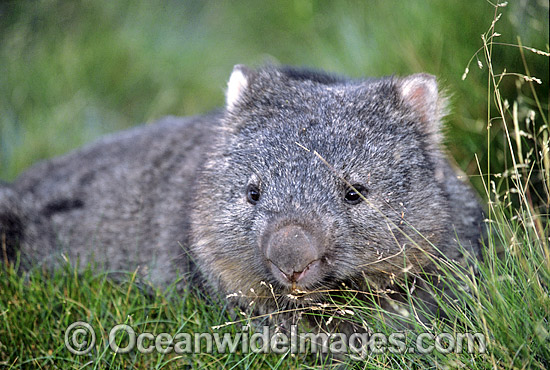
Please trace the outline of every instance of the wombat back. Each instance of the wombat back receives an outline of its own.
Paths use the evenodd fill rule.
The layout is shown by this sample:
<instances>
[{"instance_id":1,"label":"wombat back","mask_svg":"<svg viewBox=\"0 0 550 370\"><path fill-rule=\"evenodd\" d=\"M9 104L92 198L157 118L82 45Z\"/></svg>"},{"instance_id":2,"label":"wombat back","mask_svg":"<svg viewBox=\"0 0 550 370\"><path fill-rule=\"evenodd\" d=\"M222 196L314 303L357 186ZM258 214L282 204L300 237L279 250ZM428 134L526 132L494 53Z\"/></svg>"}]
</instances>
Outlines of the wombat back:
<instances>
[{"instance_id":1,"label":"wombat back","mask_svg":"<svg viewBox=\"0 0 550 370\"><path fill-rule=\"evenodd\" d=\"M25 216L17 246L12 245L10 250L21 249L22 255L34 265L42 264L54 268L60 263L62 254L74 263L85 266L93 261L107 271L134 271L139 268L139 272L155 283L168 284L179 274L188 274L191 267L187 252L188 238L188 211L197 166L200 162L209 139L209 131L218 119L219 114L187 118L168 117L159 122L108 136L95 143L61 157L39 163L21 175L12 186L13 199L17 200L18 209L12 205L0 207ZM11 225L7 230L15 230Z\"/></svg>"}]
</instances>

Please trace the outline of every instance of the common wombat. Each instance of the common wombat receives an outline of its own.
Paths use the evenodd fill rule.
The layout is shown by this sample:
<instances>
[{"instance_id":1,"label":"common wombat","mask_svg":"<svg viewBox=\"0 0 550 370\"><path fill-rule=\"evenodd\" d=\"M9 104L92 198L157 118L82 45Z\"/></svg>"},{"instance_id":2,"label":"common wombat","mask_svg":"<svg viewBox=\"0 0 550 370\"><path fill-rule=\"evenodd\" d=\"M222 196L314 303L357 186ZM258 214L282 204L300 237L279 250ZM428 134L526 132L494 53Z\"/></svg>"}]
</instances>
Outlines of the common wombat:
<instances>
[{"instance_id":1,"label":"common wombat","mask_svg":"<svg viewBox=\"0 0 550 370\"><path fill-rule=\"evenodd\" d=\"M478 255L482 212L470 187L462 182L440 150L440 123L447 102L439 94L434 76L418 74L403 78L391 77L355 80L307 70L269 66L256 70L236 65L229 81L225 109L208 115L188 118L168 117L157 123L109 136L76 152L40 163L22 174L11 186L0 187L0 231L4 255L11 260L19 247L24 267L40 264L55 267L62 253L82 266L94 259L110 271L140 269L153 283L164 284L198 270L212 291L225 295L235 294L241 306L247 307L253 299L258 312L272 312L286 307L325 301L328 291L346 286L366 290L371 283L381 288L408 274L430 269L430 255L461 259L459 243L474 256Z\"/></svg>"}]
</instances>

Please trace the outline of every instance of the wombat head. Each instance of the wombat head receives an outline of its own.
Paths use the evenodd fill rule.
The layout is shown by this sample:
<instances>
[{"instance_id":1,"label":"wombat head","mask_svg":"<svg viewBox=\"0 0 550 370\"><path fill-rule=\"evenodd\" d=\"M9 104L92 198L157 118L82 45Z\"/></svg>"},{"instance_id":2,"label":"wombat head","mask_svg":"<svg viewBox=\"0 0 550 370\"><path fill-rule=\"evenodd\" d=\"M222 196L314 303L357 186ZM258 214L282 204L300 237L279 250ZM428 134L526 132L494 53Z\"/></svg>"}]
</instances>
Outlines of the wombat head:
<instances>
[{"instance_id":1,"label":"wombat head","mask_svg":"<svg viewBox=\"0 0 550 370\"><path fill-rule=\"evenodd\" d=\"M439 97L434 76L422 74L401 78L351 80L310 71L272 67L252 70L236 65L229 81L225 114L216 132L212 149L207 155L199 176L192 217L192 252L209 283L221 292L247 294L268 306L274 295L283 297L298 290L319 293L310 295L322 300L324 291L341 287L343 283L364 286L366 278L375 281L388 281L408 270L417 271L427 264L434 245L440 247L452 239L448 209L441 185L441 155L439 149L439 125L445 101Z\"/></svg>"}]
</instances>

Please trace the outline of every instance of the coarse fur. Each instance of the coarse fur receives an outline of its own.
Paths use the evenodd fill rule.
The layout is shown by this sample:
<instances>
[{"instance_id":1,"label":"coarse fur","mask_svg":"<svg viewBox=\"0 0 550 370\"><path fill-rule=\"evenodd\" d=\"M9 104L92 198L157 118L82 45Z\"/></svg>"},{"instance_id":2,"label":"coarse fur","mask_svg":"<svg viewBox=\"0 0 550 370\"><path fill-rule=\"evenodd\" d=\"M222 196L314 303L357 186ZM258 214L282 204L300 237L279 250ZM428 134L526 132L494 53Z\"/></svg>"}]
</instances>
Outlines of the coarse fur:
<instances>
[{"instance_id":1,"label":"coarse fur","mask_svg":"<svg viewBox=\"0 0 550 370\"><path fill-rule=\"evenodd\" d=\"M73 153L40 163L25 172L11 185L0 185L0 233L5 257L11 260L19 249L24 268L40 265L56 268L62 254L82 266L94 260L107 271L136 270L154 284L166 285L181 275L190 282L203 281L211 293L233 297L238 305L262 314L327 301L327 291L342 289L343 284L362 291L387 287L404 276L431 270L431 257L438 256L462 261L463 252L479 257L482 213L475 195L440 150L440 127L446 104L432 75L420 74L402 78L350 79L309 70L269 66L254 70L237 65L229 81L226 109L202 116L185 118L167 117L160 122L112 135ZM354 193L361 193L359 201L350 201Z\"/></svg>"}]
</instances>

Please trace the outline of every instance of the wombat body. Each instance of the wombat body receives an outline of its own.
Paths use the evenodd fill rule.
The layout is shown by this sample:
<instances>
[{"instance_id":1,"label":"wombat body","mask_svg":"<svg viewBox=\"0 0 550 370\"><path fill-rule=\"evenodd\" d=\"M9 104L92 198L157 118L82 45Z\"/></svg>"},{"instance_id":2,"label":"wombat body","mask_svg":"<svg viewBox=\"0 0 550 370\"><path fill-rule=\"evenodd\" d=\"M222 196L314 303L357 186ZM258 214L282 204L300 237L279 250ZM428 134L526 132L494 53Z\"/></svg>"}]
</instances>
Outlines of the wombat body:
<instances>
[{"instance_id":1,"label":"wombat body","mask_svg":"<svg viewBox=\"0 0 550 370\"><path fill-rule=\"evenodd\" d=\"M116 134L68 155L40 163L22 174L12 185L0 186L0 233L5 257L12 259L20 249L23 267L42 265L56 267L61 253L80 266L95 260L108 271L133 271L137 269L155 284L168 284L179 276L187 278L197 272L212 292L234 296L244 308L253 300L258 312L272 312L286 307L325 301L329 291L345 286L366 291L369 284L382 288L407 274L430 270L430 255L461 260L462 250L478 256L482 212L474 194L444 157L440 148L440 124L446 101L439 95L434 77L422 74L401 78L353 80L305 70L271 66L255 70L236 65L228 84L226 109L204 116L185 118L168 117L157 123Z\"/></svg>"}]
</instances>

